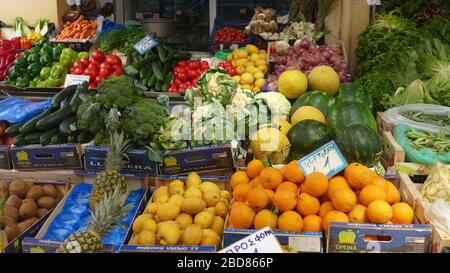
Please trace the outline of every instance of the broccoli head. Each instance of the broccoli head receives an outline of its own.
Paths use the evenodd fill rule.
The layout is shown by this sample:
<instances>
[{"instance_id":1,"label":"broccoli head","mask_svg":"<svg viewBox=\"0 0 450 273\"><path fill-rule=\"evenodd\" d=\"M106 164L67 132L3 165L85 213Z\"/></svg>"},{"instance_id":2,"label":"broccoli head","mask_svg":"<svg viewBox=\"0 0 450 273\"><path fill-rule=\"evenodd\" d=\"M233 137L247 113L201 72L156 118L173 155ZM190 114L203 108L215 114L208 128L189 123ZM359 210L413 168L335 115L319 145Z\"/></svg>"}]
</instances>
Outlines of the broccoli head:
<instances>
[{"instance_id":1,"label":"broccoli head","mask_svg":"<svg viewBox=\"0 0 450 273\"><path fill-rule=\"evenodd\" d=\"M115 107L119 110L123 110L131 105L136 102L140 100L138 92L131 77L124 75L118 77L110 77L100 83L98 87L98 94L96 99L104 108L108 109Z\"/></svg>"}]
</instances>

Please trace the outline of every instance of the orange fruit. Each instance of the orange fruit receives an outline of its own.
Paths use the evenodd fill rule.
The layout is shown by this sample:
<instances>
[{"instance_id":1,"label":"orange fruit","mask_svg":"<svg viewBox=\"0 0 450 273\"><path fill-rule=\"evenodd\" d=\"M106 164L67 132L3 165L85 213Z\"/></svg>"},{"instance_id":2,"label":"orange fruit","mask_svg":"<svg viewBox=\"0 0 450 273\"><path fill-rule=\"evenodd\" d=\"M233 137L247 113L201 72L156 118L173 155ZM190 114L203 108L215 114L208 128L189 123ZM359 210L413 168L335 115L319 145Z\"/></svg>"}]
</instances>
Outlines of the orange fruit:
<instances>
[{"instance_id":1,"label":"orange fruit","mask_svg":"<svg viewBox=\"0 0 450 273\"><path fill-rule=\"evenodd\" d=\"M276 191L273 196L272 201L273 206L279 209L279 211L283 212L288 211L294 209L297 203L297 198L296 194L291 191L283 190L279 191Z\"/></svg>"},{"instance_id":2,"label":"orange fruit","mask_svg":"<svg viewBox=\"0 0 450 273\"><path fill-rule=\"evenodd\" d=\"M322 218L316 215L309 215L304 218L303 219L303 231L306 232L321 232L323 229L322 222Z\"/></svg>"},{"instance_id":3,"label":"orange fruit","mask_svg":"<svg viewBox=\"0 0 450 273\"><path fill-rule=\"evenodd\" d=\"M274 195L274 191L267 189L265 189L265 190L268 195L269 201L269 205L272 205L272 200Z\"/></svg>"},{"instance_id":4,"label":"orange fruit","mask_svg":"<svg viewBox=\"0 0 450 273\"><path fill-rule=\"evenodd\" d=\"M316 197L319 197L325 193L326 193L328 186L328 180L326 176L322 173L318 172L314 172L312 173L306 177L304 184L305 184L304 188L305 190L304 192L308 193Z\"/></svg>"},{"instance_id":5,"label":"orange fruit","mask_svg":"<svg viewBox=\"0 0 450 273\"><path fill-rule=\"evenodd\" d=\"M304 175L299 166L296 160L293 160L282 168L282 174L284 178L286 181L290 181L296 183L303 183L305 179Z\"/></svg>"},{"instance_id":6,"label":"orange fruit","mask_svg":"<svg viewBox=\"0 0 450 273\"><path fill-rule=\"evenodd\" d=\"M398 202L400 202L401 199L400 194L398 190L395 185L390 182L387 182L388 184L387 198L387 202L392 205Z\"/></svg>"},{"instance_id":7,"label":"orange fruit","mask_svg":"<svg viewBox=\"0 0 450 273\"><path fill-rule=\"evenodd\" d=\"M388 181L382 177L379 176L373 177L371 182L370 183L381 187L382 188L387 192L388 192L389 185L388 187Z\"/></svg>"},{"instance_id":8,"label":"orange fruit","mask_svg":"<svg viewBox=\"0 0 450 273\"><path fill-rule=\"evenodd\" d=\"M335 191L332 198L333 207L336 209L346 213L352 210L356 204L357 201L356 196L352 190L348 188L342 188Z\"/></svg>"},{"instance_id":9,"label":"orange fruit","mask_svg":"<svg viewBox=\"0 0 450 273\"><path fill-rule=\"evenodd\" d=\"M244 184L239 184L234 188L233 193L233 197L234 201L245 202L247 199L248 194L252 189L250 185L248 184L242 183Z\"/></svg>"},{"instance_id":10,"label":"orange fruit","mask_svg":"<svg viewBox=\"0 0 450 273\"><path fill-rule=\"evenodd\" d=\"M235 207L242 205L246 205L245 204L244 202L237 201L233 201L235 202L231 203L230 208L230 210L234 208Z\"/></svg>"},{"instance_id":11,"label":"orange fruit","mask_svg":"<svg viewBox=\"0 0 450 273\"><path fill-rule=\"evenodd\" d=\"M253 221L255 216L255 212L249 207L246 205L240 205L231 209L229 217L230 224L235 228L250 229L253 225Z\"/></svg>"},{"instance_id":12,"label":"orange fruit","mask_svg":"<svg viewBox=\"0 0 450 273\"><path fill-rule=\"evenodd\" d=\"M247 196L247 200L250 207L256 211L259 211L267 207L269 201L269 197L267 193L263 187L262 186L258 186L258 187L251 190L250 191Z\"/></svg>"},{"instance_id":13,"label":"orange fruit","mask_svg":"<svg viewBox=\"0 0 450 273\"><path fill-rule=\"evenodd\" d=\"M392 204L393 216L391 220L393 224L411 224L413 220L414 215L414 211L413 210L407 203L403 202L400 202L393 205Z\"/></svg>"},{"instance_id":14,"label":"orange fruit","mask_svg":"<svg viewBox=\"0 0 450 273\"><path fill-rule=\"evenodd\" d=\"M301 232L302 230L303 222L302 218L297 212L291 211L287 211L283 213L282 213L278 219L278 224L277 222L278 228L279 230L293 232Z\"/></svg>"},{"instance_id":15,"label":"orange fruit","mask_svg":"<svg viewBox=\"0 0 450 273\"><path fill-rule=\"evenodd\" d=\"M300 188L299 186L300 190L300 193L305 192L306 194L306 187L305 183L300 184Z\"/></svg>"},{"instance_id":16,"label":"orange fruit","mask_svg":"<svg viewBox=\"0 0 450 273\"><path fill-rule=\"evenodd\" d=\"M385 224L391 224L389 225L395 224L391 221L389 221Z\"/></svg>"},{"instance_id":17,"label":"orange fruit","mask_svg":"<svg viewBox=\"0 0 450 273\"><path fill-rule=\"evenodd\" d=\"M364 206L360 204L356 204L352 210L348 213L348 215L350 222L357 223L368 223L367 212L366 214L367 207Z\"/></svg>"},{"instance_id":18,"label":"orange fruit","mask_svg":"<svg viewBox=\"0 0 450 273\"><path fill-rule=\"evenodd\" d=\"M277 227L278 216L270 210L264 209L257 213L254 219L254 228L259 230L265 227L270 226L272 230L275 230Z\"/></svg>"},{"instance_id":19,"label":"orange fruit","mask_svg":"<svg viewBox=\"0 0 450 273\"><path fill-rule=\"evenodd\" d=\"M264 165L262 161L258 159L253 159L255 160L250 161L247 166L246 172L248 176L249 177L254 179L255 178L259 175L264 168Z\"/></svg>"},{"instance_id":20,"label":"orange fruit","mask_svg":"<svg viewBox=\"0 0 450 273\"><path fill-rule=\"evenodd\" d=\"M260 186L260 180L259 176L255 178L249 182L249 184L252 188L256 188L259 184Z\"/></svg>"},{"instance_id":21,"label":"orange fruit","mask_svg":"<svg viewBox=\"0 0 450 273\"><path fill-rule=\"evenodd\" d=\"M384 224L391 220L393 216L393 210L389 204L386 201L382 200L376 200L372 202L371 202L367 208L367 216L369 220L373 223L380 224Z\"/></svg>"},{"instance_id":22,"label":"orange fruit","mask_svg":"<svg viewBox=\"0 0 450 273\"><path fill-rule=\"evenodd\" d=\"M372 181L373 177L377 176L376 173L371 170L365 166L360 164L356 164L350 168L347 172L347 176L345 177L350 185L354 188L357 189L362 189Z\"/></svg>"},{"instance_id":23,"label":"orange fruit","mask_svg":"<svg viewBox=\"0 0 450 273\"><path fill-rule=\"evenodd\" d=\"M287 181L288 182L282 182L276 189L276 191L283 190L288 190L294 192L296 195L298 191L298 189L297 185L291 182Z\"/></svg>"},{"instance_id":24,"label":"orange fruit","mask_svg":"<svg viewBox=\"0 0 450 273\"><path fill-rule=\"evenodd\" d=\"M345 178L341 176L336 176L329 180L327 191L327 195L328 199L332 200L332 194L337 190L342 188L346 188L350 189L350 186Z\"/></svg>"},{"instance_id":25,"label":"orange fruit","mask_svg":"<svg viewBox=\"0 0 450 273\"><path fill-rule=\"evenodd\" d=\"M281 171L277 169L272 167L268 167L268 168L263 169L261 173L260 174L260 182L263 187L267 189L274 189L279 186L282 182L283 178L282 177Z\"/></svg>"},{"instance_id":26,"label":"orange fruit","mask_svg":"<svg viewBox=\"0 0 450 273\"><path fill-rule=\"evenodd\" d=\"M325 232L328 232L329 223L332 222L349 222L349 220L348 216L344 213L340 211L334 210L333 210L329 212L323 218L323 228Z\"/></svg>"},{"instance_id":27,"label":"orange fruit","mask_svg":"<svg viewBox=\"0 0 450 273\"><path fill-rule=\"evenodd\" d=\"M296 208L297 212L299 212L301 216L305 217L306 216L310 215L314 215L318 213L320 208L320 204L319 200L315 197L310 195L307 193L301 193L298 198Z\"/></svg>"},{"instance_id":28,"label":"orange fruit","mask_svg":"<svg viewBox=\"0 0 450 273\"><path fill-rule=\"evenodd\" d=\"M327 213L334 210L334 207L331 201L327 201L323 203L322 203L319 209L319 216L322 218L324 218Z\"/></svg>"},{"instance_id":29,"label":"orange fruit","mask_svg":"<svg viewBox=\"0 0 450 273\"><path fill-rule=\"evenodd\" d=\"M379 186L374 184L370 184L366 186L360 191L359 198L359 200L362 205L367 206L372 202L376 200L380 200L387 201L387 194L382 187Z\"/></svg>"},{"instance_id":30,"label":"orange fruit","mask_svg":"<svg viewBox=\"0 0 450 273\"><path fill-rule=\"evenodd\" d=\"M250 180L245 171L237 171L231 176L230 180L230 184L233 190L238 184L247 184L251 181Z\"/></svg>"}]
</instances>

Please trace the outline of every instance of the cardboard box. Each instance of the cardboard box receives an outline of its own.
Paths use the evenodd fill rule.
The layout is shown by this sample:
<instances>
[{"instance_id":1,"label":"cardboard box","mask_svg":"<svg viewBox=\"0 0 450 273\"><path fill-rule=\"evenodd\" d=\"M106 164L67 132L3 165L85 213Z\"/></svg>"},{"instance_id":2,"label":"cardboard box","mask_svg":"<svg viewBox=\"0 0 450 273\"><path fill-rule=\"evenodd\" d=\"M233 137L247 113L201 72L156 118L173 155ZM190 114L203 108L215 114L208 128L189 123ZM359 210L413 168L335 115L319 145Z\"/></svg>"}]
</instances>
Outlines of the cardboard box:
<instances>
[{"instance_id":1,"label":"cardboard box","mask_svg":"<svg viewBox=\"0 0 450 273\"><path fill-rule=\"evenodd\" d=\"M193 171L200 172L204 171L234 169L235 165L235 160L236 160L231 143L214 145L190 148L171 152L166 155L162 164L160 164L159 174L166 175L174 175L187 174Z\"/></svg>"},{"instance_id":2,"label":"cardboard box","mask_svg":"<svg viewBox=\"0 0 450 273\"><path fill-rule=\"evenodd\" d=\"M11 169L11 162L9 152L9 146L4 145L0 145L0 169L4 169L9 170Z\"/></svg>"},{"instance_id":3,"label":"cardboard box","mask_svg":"<svg viewBox=\"0 0 450 273\"><path fill-rule=\"evenodd\" d=\"M432 242L432 252L438 253L442 252L446 248L450 248L450 234L444 230L441 229L432 224L429 219L425 216L425 208L431 204L421 196L420 191L423 185L422 183L414 183L407 173L400 173L400 180L402 185L405 185L405 188L409 193L411 199L414 199L414 205L415 216L420 223L425 224L429 224L433 227Z\"/></svg>"},{"instance_id":4,"label":"cardboard box","mask_svg":"<svg viewBox=\"0 0 450 273\"><path fill-rule=\"evenodd\" d=\"M57 145L48 145L44 146L40 145L18 146L12 146L10 150L12 163L15 170L44 170L77 169L82 169L82 162L81 158L82 152L79 144L59 144Z\"/></svg>"},{"instance_id":5,"label":"cardboard box","mask_svg":"<svg viewBox=\"0 0 450 273\"><path fill-rule=\"evenodd\" d=\"M22 244L23 248L23 252L28 253L54 253L59 246L63 241L44 240L43 237L46 233L50 225L57 215L60 213L73 190L73 187L65 196L58 205L51 213L37 234L32 236L28 236L23 240ZM133 219L142 212L145 207L145 200L148 193L148 180L140 178L133 178L129 177L127 180L127 186L129 190L141 188L147 189L142 199L139 202L138 207L134 216L133 215ZM117 252L118 250L125 240L118 246L110 245L104 245L104 252ZM78 179L77 183L85 182L87 183L91 183L95 180L95 176L85 176ZM132 233L131 224L127 229L127 234L123 239L130 237L130 230Z\"/></svg>"},{"instance_id":6,"label":"cardboard box","mask_svg":"<svg viewBox=\"0 0 450 273\"><path fill-rule=\"evenodd\" d=\"M129 163L121 170L125 173L142 173L150 175L157 175L158 167L158 163L150 161L145 150L143 149L133 149L126 152L129 157ZM85 170L92 171L102 171L105 169L104 165L107 155L108 147L104 146L88 145L84 147L84 164Z\"/></svg>"},{"instance_id":7,"label":"cardboard box","mask_svg":"<svg viewBox=\"0 0 450 273\"><path fill-rule=\"evenodd\" d=\"M175 253L182 252L207 253L213 253L217 252L216 246L186 246L182 245L164 246L139 246L129 245L129 242L133 239L134 235L131 229L129 235L125 241L128 243L121 246L120 252L137 253L164 253L171 252ZM203 182L208 181L212 182L216 184L222 189L230 190L229 177L213 177L201 176L201 179ZM168 185L174 180L186 181L187 176L158 176L155 181L155 188ZM151 203L153 199L153 195L149 200L148 203ZM142 212L144 211L146 204L145 204L144 208ZM139 216L139 214L135 216Z\"/></svg>"},{"instance_id":8,"label":"cardboard box","mask_svg":"<svg viewBox=\"0 0 450 273\"><path fill-rule=\"evenodd\" d=\"M12 171L0 170L0 176L3 180L24 179L28 179L32 181L36 184L54 184L55 186L61 193L66 194L69 190L70 186L70 182L74 181L75 177L74 173L66 171L56 172L20 172ZM4 239L4 245L0 244L0 253L4 252L7 253L17 253L22 252L22 244L25 237L35 236L42 226L53 210L50 210L46 215L41 218L20 235L10 242L6 242L6 236ZM0 232L0 241L2 236Z\"/></svg>"}]
</instances>

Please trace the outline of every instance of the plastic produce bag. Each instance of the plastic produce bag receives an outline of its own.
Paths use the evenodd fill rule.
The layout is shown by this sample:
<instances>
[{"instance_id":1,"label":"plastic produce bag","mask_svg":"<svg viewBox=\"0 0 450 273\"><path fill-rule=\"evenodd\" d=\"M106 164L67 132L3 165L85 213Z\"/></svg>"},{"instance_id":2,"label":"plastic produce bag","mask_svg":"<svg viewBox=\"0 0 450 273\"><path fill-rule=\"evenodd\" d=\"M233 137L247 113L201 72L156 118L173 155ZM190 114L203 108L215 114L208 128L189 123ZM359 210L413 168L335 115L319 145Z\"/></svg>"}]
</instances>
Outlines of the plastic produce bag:
<instances>
[{"instance_id":1,"label":"plastic produce bag","mask_svg":"<svg viewBox=\"0 0 450 273\"><path fill-rule=\"evenodd\" d=\"M437 199L437 200L426 207L424 213L426 218L434 225L440 229L450 234L450 203L445 201L442 199Z\"/></svg>"},{"instance_id":2,"label":"plastic produce bag","mask_svg":"<svg viewBox=\"0 0 450 273\"><path fill-rule=\"evenodd\" d=\"M416 111L431 115L450 115L450 107L440 106L442 105L422 104L410 104L394 108L388 110L382 114L382 119L386 122L396 125L401 124L405 124L413 128L432 132L437 133L439 129L443 129L450 132L450 125L446 128L426 123L414 121L403 116L400 114L409 111Z\"/></svg>"},{"instance_id":3,"label":"plastic produce bag","mask_svg":"<svg viewBox=\"0 0 450 273\"><path fill-rule=\"evenodd\" d=\"M0 101L0 120L5 121L11 124L21 124L26 122L32 118L40 114L51 105L51 100L43 102L31 102L23 100L18 98L13 97L9 97L4 100Z\"/></svg>"},{"instance_id":4,"label":"plastic produce bag","mask_svg":"<svg viewBox=\"0 0 450 273\"><path fill-rule=\"evenodd\" d=\"M402 124L398 124L395 128L393 132L395 138L398 143L405 151L406 160L409 162L427 164L434 164L438 162L445 164L450 164L450 152L443 154L437 154L427 149L421 149L419 150L413 147L409 142L407 135L411 129L408 125Z\"/></svg>"}]
</instances>

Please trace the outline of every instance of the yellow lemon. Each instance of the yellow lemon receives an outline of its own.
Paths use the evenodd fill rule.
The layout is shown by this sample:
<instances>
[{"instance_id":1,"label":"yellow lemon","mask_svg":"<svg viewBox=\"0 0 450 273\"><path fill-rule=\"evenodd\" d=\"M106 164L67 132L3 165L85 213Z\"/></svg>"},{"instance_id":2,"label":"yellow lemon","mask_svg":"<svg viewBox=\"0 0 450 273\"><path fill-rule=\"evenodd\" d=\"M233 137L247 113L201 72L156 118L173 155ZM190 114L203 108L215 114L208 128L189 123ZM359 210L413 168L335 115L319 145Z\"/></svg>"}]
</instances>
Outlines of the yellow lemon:
<instances>
[{"instance_id":1,"label":"yellow lemon","mask_svg":"<svg viewBox=\"0 0 450 273\"><path fill-rule=\"evenodd\" d=\"M146 221L147 220L152 220L152 216L149 214L143 214L139 216L138 216L134 222L132 226L133 231L135 234L139 234L142 230L143 229L143 225Z\"/></svg>"},{"instance_id":2,"label":"yellow lemon","mask_svg":"<svg viewBox=\"0 0 450 273\"><path fill-rule=\"evenodd\" d=\"M255 67L255 66L254 62L250 61L245 64L245 68L251 67Z\"/></svg>"},{"instance_id":3,"label":"yellow lemon","mask_svg":"<svg viewBox=\"0 0 450 273\"><path fill-rule=\"evenodd\" d=\"M325 124L326 120L324 115L323 115L321 111L314 107L310 106L303 106L296 110L293 115L291 119L291 122L292 126L304 120L315 120Z\"/></svg>"},{"instance_id":4,"label":"yellow lemon","mask_svg":"<svg viewBox=\"0 0 450 273\"><path fill-rule=\"evenodd\" d=\"M259 67L260 66L266 66L267 64L265 60L264 59L260 59L256 61L255 62L255 66Z\"/></svg>"},{"instance_id":5,"label":"yellow lemon","mask_svg":"<svg viewBox=\"0 0 450 273\"><path fill-rule=\"evenodd\" d=\"M239 83L241 79L242 78L238 75L234 75L236 76L233 76L233 80L234 79L236 83Z\"/></svg>"},{"instance_id":6,"label":"yellow lemon","mask_svg":"<svg viewBox=\"0 0 450 273\"><path fill-rule=\"evenodd\" d=\"M252 66L248 66L247 68L246 66L246 72L247 72L253 75L254 74L259 71L258 70L256 67Z\"/></svg>"},{"instance_id":7,"label":"yellow lemon","mask_svg":"<svg viewBox=\"0 0 450 273\"><path fill-rule=\"evenodd\" d=\"M158 227L156 223L153 219L148 219L146 220L145 220L142 226L142 231L146 230L150 230L154 232L155 233L157 232L158 228Z\"/></svg>"},{"instance_id":8,"label":"yellow lemon","mask_svg":"<svg viewBox=\"0 0 450 273\"><path fill-rule=\"evenodd\" d=\"M247 58L248 56L248 54L246 50L239 50L238 54L237 54L239 58L240 59Z\"/></svg>"},{"instance_id":9,"label":"yellow lemon","mask_svg":"<svg viewBox=\"0 0 450 273\"><path fill-rule=\"evenodd\" d=\"M267 51L263 49L261 49L260 51L259 49L259 54L267 54Z\"/></svg>"},{"instance_id":10,"label":"yellow lemon","mask_svg":"<svg viewBox=\"0 0 450 273\"><path fill-rule=\"evenodd\" d=\"M228 54L227 58L227 62L231 62L233 59L233 55L232 54Z\"/></svg>"},{"instance_id":11,"label":"yellow lemon","mask_svg":"<svg viewBox=\"0 0 450 273\"><path fill-rule=\"evenodd\" d=\"M259 88L260 89L262 89L264 87L265 83L266 82L264 78L260 78L255 81L255 86Z\"/></svg>"},{"instance_id":12,"label":"yellow lemon","mask_svg":"<svg viewBox=\"0 0 450 273\"><path fill-rule=\"evenodd\" d=\"M265 51L263 52L260 51L259 56L261 60L266 60L267 58L267 53Z\"/></svg>"},{"instance_id":13,"label":"yellow lemon","mask_svg":"<svg viewBox=\"0 0 450 273\"><path fill-rule=\"evenodd\" d=\"M262 71L257 71L257 72L253 74L255 75L253 75L255 80L262 79L264 78L264 73L260 72Z\"/></svg>"},{"instance_id":14,"label":"yellow lemon","mask_svg":"<svg viewBox=\"0 0 450 273\"><path fill-rule=\"evenodd\" d=\"M254 81L254 77L253 77L252 73L246 73L248 72L241 74L241 83L244 85L252 85Z\"/></svg>"},{"instance_id":15,"label":"yellow lemon","mask_svg":"<svg viewBox=\"0 0 450 273\"><path fill-rule=\"evenodd\" d=\"M266 72L267 74L268 69L267 65L261 65L257 67L257 69L265 74Z\"/></svg>"},{"instance_id":16,"label":"yellow lemon","mask_svg":"<svg viewBox=\"0 0 450 273\"><path fill-rule=\"evenodd\" d=\"M245 90L252 90L252 86L247 84L244 85L243 84L241 88Z\"/></svg>"},{"instance_id":17,"label":"yellow lemon","mask_svg":"<svg viewBox=\"0 0 450 273\"><path fill-rule=\"evenodd\" d=\"M260 57L258 53L255 53L251 54L251 60L256 63L256 62L260 60Z\"/></svg>"},{"instance_id":18,"label":"yellow lemon","mask_svg":"<svg viewBox=\"0 0 450 273\"><path fill-rule=\"evenodd\" d=\"M246 51L250 54L258 53L259 51L259 50L255 45L249 44L247 45L246 46Z\"/></svg>"},{"instance_id":19,"label":"yellow lemon","mask_svg":"<svg viewBox=\"0 0 450 273\"><path fill-rule=\"evenodd\" d=\"M236 60L234 63L235 68L236 67L241 66L245 66L247 62L247 60L245 59L238 59L240 60Z\"/></svg>"},{"instance_id":20,"label":"yellow lemon","mask_svg":"<svg viewBox=\"0 0 450 273\"><path fill-rule=\"evenodd\" d=\"M150 203L146 206L145 211L145 213L154 214L156 214L157 210L159 205L156 203Z\"/></svg>"},{"instance_id":21,"label":"yellow lemon","mask_svg":"<svg viewBox=\"0 0 450 273\"><path fill-rule=\"evenodd\" d=\"M258 93L261 92L261 88L257 86L254 86L252 89L252 90L254 93Z\"/></svg>"},{"instance_id":22,"label":"yellow lemon","mask_svg":"<svg viewBox=\"0 0 450 273\"><path fill-rule=\"evenodd\" d=\"M238 66L236 69L236 71L238 75L243 75L241 74L245 73L245 67L243 66Z\"/></svg>"}]
</instances>

